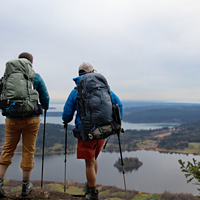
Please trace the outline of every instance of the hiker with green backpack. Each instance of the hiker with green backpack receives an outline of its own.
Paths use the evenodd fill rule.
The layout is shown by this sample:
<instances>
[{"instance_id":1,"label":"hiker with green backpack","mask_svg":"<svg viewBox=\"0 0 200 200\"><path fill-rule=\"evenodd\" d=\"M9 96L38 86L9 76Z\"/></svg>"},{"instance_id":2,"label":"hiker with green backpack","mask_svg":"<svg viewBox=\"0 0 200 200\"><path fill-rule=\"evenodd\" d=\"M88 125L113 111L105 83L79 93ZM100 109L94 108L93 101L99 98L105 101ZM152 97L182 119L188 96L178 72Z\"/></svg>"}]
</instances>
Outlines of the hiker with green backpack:
<instances>
[{"instance_id":1,"label":"hiker with green backpack","mask_svg":"<svg viewBox=\"0 0 200 200\"><path fill-rule=\"evenodd\" d=\"M0 198L7 196L3 189L4 181L4 177L8 167L12 162L12 158L18 143L22 134L22 160L20 166L22 169L23 176L22 185L22 196L27 196L29 192L33 190L33 186L30 181L30 177L31 171L34 167L34 160L35 144L40 124L40 119L39 115L42 114L43 110L48 110L49 106L49 95L47 89L43 80L39 74L35 73L33 69L32 70L33 57L31 54L24 52L19 55L18 59L11 60L7 62L4 75L0 81L0 108L2 111L2 115L6 116L5 123L5 138L4 145L0 159ZM38 100L40 103L39 105Z\"/></svg>"},{"instance_id":2,"label":"hiker with green backpack","mask_svg":"<svg viewBox=\"0 0 200 200\"><path fill-rule=\"evenodd\" d=\"M121 132L121 126L114 119L114 111L118 104L120 112L122 118L122 105L118 97L111 91L107 81L104 76L99 73L93 73L96 71L90 63L84 62L80 66L78 70L79 76L73 79L76 83L76 87L72 90L65 104L62 115L62 118L65 124L69 123L73 118L75 112L76 112L75 127L73 131L74 136L78 139L77 148L77 159L84 159L85 161L87 182L86 186L85 199L88 200L98 200L98 190L96 187L96 176L98 167L97 164L97 158L101 150L106 138L113 134Z\"/></svg>"}]
</instances>

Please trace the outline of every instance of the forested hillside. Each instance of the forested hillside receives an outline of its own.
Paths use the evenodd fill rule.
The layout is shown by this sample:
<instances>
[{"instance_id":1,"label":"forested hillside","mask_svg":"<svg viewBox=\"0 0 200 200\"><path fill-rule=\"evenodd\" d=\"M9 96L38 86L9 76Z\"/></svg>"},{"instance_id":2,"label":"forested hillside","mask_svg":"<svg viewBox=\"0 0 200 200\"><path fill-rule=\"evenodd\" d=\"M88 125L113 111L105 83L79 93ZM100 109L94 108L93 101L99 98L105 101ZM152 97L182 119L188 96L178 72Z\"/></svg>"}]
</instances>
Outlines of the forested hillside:
<instances>
[{"instance_id":1,"label":"forested hillside","mask_svg":"<svg viewBox=\"0 0 200 200\"><path fill-rule=\"evenodd\" d=\"M45 153L50 153L48 154L54 153L64 152L65 136L65 130L63 125L46 123L45 140ZM68 151L75 151L76 140L71 132L74 127L70 125L68 125L68 132L67 139ZM43 140L43 136L44 124L41 123L36 142L36 153L39 153L39 155L42 151ZM0 141L1 147L3 144L5 131L4 130L4 125L2 124L0 124ZM20 148L18 148L18 151L20 151ZM21 144L17 145L20 146Z\"/></svg>"},{"instance_id":2,"label":"forested hillside","mask_svg":"<svg viewBox=\"0 0 200 200\"><path fill-rule=\"evenodd\" d=\"M125 133L120 134L121 142L123 151L127 150L129 151L141 149L162 151L160 150L169 151L179 151L191 147L191 143L195 143L196 147L194 152L191 148L190 153L195 153L199 154L198 145L200 146L200 121L196 121L172 128L165 128L153 130L126 130ZM51 154L58 153L63 153L65 145L65 130L63 126L64 125L46 123L46 127L45 148L45 153ZM77 139L73 136L72 132L73 126L68 125L68 129L67 142L68 152L76 152L76 147ZM108 142L105 151L113 152L114 151L119 151L118 140L117 135L113 135ZM41 154L42 150L43 140L43 129L45 125L41 124L36 143L36 154ZM0 126L0 144L1 148L3 147L4 137L5 132L3 123ZM19 143L17 151L21 153L21 143Z\"/></svg>"},{"instance_id":3,"label":"forested hillside","mask_svg":"<svg viewBox=\"0 0 200 200\"><path fill-rule=\"evenodd\" d=\"M172 134L169 136L167 136L160 141L158 145L158 148L164 148L168 150L173 149L183 149L189 146L189 143L193 143L192 142L196 143L200 143L200 121L195 121L197 122L193 122L182 125L172 130Z\"/></svg>"}]
</instances>

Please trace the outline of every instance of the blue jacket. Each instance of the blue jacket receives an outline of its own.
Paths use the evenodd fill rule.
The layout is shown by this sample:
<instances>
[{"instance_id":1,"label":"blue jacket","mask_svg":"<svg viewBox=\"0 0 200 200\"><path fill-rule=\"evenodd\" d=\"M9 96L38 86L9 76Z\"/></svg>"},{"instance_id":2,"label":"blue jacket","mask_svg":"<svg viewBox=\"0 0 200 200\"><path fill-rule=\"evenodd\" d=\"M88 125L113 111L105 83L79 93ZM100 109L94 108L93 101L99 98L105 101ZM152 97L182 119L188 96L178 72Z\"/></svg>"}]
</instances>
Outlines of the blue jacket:
<instances>
[{"instance_id":1,"label":"blue jacket","mask_svg":"<svg viewBox=\"0 0 200 200\"><path fill-rule=\"evenodd\" d=\"M34 89L38 91L39 95L39 101L41 104L43 108L43 109L48 110L49 106L49 102L50 98L45 84L43 80L39 74L37 73L35 73L35 76L33 85ZM32 114L25 117L34 117L39 115ZM8 118L16 118L18 117L6 116Z\"/></svg>"},{"instance_id":2,"label":"blue jacket","mask_svg":"<svg viewBox=\"0 0 200 200\"><path fill-rule=\"evenodd\" d=\"M80 124L81 122L79 112L77 96L78 96L78 91L77 89L73 89L68 97L68 98L65 104L62 115L62 118L65 123L70 123L68 122L72 121L75 111L77 111L76 115L75 122L76 127L80 129ZM120 112L122 118L123 115L123 111L122 104L118 97L111 91L110 91L111 93L113 104L118 104L120 108ZM78 77L77 77L72 80L76 83L76 85L80 84L80 78L85 75L83 75Z\"/></svg>"},{"instance_id":3,"label":"blue jacket","mask_svg":"<svg viewBox=\"0 0 200 200\"><path fill-rule=\"evenodd\" d=\"M49 106L49 104L50 98L45 84L43 80L39 74L37 73L35 73L34 83L33 86L35 89L36 90L38 91L39 95L39 100L43 108L43 109L48 110Z\"/></svg>"}]
</instances>

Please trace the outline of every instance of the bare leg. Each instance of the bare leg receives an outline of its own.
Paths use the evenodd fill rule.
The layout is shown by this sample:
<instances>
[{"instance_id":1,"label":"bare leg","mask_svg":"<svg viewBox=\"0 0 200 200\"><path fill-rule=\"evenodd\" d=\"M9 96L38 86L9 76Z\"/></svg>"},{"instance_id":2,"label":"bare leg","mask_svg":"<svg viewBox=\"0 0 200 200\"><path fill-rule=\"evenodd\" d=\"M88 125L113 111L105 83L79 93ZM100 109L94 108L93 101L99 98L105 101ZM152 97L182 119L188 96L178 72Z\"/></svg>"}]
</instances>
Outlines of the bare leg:
<instances>
[{"instance_id":1,"label":"bare leg","mask_svg":"<svg viewBox=\"0 0 200 200\"><path fill-rule=\"evenodd\" d=\"M9 165L0 164L0 179L3 179L7 170L7 169Z\"/></svg>"},{"instance_id":2,"label":"bare leg","mask_svg":"<svg viewBox=\"0 0 200 200\"><path fill-rule=\"evenodd\" d=\"M27 171L29 170L22 170L23 172L23 181L25 182L29 181L31 172L31 170Z\"/></svg>"},{"instance_id":3,"label":"bare leg","mask_svg":"<svg viewBox=\"0 0 200 200\"><path fill-rule=\"evenodd\" d=\"M97 175L98 167L97 160L95 158L95 171Z\"/></svg>"},{"instance_id":4,"label":"bare leg","mask_svg":"<svg viewBox=\"0 0 200 200\"><path fill-rule=\"evenodd\" d=\"M86 174L87 182L89 187L95 187L96 185L96 180L97 164L95 158L92 159L86 160L85 159L86 167Z\"/></svg>"},{"instance_id":5,"label":"bare leg","mask_svg":"<svg viewBox=\"0 0 200 200\"><path fill-rule=\"evenodd\" d=\"M26 170L22 169L23 175L22 189L22 193L20 194L23 196L27 196L33 189L33 185L29 180L31 172L31 170Z\"/></svg>"}]
</instances>

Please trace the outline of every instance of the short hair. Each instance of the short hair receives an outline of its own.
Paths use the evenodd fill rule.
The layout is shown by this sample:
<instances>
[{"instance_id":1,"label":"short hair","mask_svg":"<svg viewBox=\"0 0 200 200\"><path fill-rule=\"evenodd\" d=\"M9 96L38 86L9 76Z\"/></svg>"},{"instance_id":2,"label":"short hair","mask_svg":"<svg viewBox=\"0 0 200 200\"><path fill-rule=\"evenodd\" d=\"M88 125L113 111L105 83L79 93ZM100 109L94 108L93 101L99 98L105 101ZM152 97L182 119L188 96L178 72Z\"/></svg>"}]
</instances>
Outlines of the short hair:
<instances>
[{"instance_id":1,"label":"short hair","mask_svg":"<svg viewBox=\"0 0 200 200\"><path fill-rule=\"evenodd\" d=\"M79 72L79 76L83 75L87 73L89 73L84 70L80 70Z\"/></svg>"},{"instance_id":2,"label":"short hair","mask_svg":"<svg viewBox=\"0 0 200 200\"><path fill-rule=\"evenodd\" d=\"M18 57L19 58L25 58L31 62L32 64L33 62L33 56L30 54L26 52L21 53Z\"/></svg>"}]
</instances>

